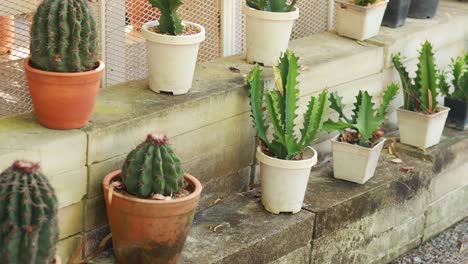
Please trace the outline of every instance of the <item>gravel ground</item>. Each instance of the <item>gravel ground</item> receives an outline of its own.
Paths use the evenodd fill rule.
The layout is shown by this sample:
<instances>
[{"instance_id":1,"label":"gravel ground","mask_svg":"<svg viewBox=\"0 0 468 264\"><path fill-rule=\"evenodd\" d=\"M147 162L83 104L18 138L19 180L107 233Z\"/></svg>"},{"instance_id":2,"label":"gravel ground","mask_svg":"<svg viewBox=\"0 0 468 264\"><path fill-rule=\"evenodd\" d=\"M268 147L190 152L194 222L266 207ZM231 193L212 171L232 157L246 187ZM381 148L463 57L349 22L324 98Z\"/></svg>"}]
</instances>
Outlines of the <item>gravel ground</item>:
<instances>
[{"instance_id":1,"label":"gravel ground","mask_svg":"<svg viewBox=\"0 0 468 264\"><path fill-rule=\"evenodd\" d=\"M391 264L464 264L468 264L468 218L465 218L464 220L439 235L424 243L419 247L394 260Z\"/></svg>"}]
</instances>

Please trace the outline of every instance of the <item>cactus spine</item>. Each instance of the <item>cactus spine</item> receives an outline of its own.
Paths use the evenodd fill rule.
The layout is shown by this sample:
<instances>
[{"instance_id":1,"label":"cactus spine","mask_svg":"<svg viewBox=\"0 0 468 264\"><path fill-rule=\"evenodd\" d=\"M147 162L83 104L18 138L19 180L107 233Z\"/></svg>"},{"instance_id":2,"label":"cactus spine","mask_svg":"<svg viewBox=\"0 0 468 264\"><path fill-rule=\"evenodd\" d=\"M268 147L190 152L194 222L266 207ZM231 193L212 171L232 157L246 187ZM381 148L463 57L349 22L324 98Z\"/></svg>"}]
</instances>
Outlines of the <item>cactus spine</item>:
<instances>
[{"instance_id":1,"label":"cactus spine","mask_svg":"<svg viewBox=\"0 0 468 264\"><path fill-rule=\"evenodd\" d=\"M122 181L129 193L139 197L148 198L155 194L161 194L167 196L177 193L184 185L184 174L181 168L180 160L175 154L172 149L168 144L168 140L166 136L160 135L155 135L149 134L146 140L129 153L123 166L121 175Z\"/></svg>"},{"instance_id":2,"label":"cactus spine","mask_svg":"<svg viewBox=\"0 0 468 264\"><path fill-rule=\"evenodd\" d=\"M17 161L0 175L0 263L11 264L21 263L22 264L46 264L53 263L55 255L55 246L58 239L57 204L57 199L54 191L47 179L39 170L39 164L24 161Z\"/></svg>"},{"instance_id":3,"label":"cactus spine","mask_svg":"<svg viewBox=\"0 0 468 264\"><path fill-rule=\"evenodd\" d=\"M160 33L174 35L182 34L184 29L180 18L176 10L184 3L183 0L149 0L153 7L157 8L161 11L161 15L158 28Z\"/></svg>"},{"instance_id":4,"label":"cactus spine","mask_svg":"<svg viewBox=\"0 0 468 264\"><path fill-rule=\"evenodd\" d=\"M78 72L89 71L93 69L97 66L98 58L98 40L96 28L96 23L92 15L86 0L44 0L38 7L33 19L31 30L31 41L30 45L31 57L31 66L41 70L53 72Z\"/></svg>"}]
</instances>

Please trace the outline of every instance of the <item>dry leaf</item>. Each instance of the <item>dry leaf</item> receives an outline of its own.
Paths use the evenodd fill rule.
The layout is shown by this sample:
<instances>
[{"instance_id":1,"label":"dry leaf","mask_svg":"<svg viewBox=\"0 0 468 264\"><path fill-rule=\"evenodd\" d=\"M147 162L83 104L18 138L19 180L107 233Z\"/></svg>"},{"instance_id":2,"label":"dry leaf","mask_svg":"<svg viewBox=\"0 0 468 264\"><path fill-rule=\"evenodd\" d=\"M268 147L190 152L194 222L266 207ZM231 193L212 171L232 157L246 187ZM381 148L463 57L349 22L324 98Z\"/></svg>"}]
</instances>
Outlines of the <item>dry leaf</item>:
<instances>
[{"instance_id":1,"label":"dry leaf","mask_svg":"<svg viewBox=\"0 0 468 264\"><path fill-rule=\"evenodd\" d=\"M229 70L234 73L240 73L240 69L239 69L235 67L229 67Z\"/></svg>"},{"instance_id":2,"label":"dry leaf","mask_svg":"<svg viewBox=\"0 0 468 264\"><path fill-rule=\"evenodd\" d=\"M215 226L210 226L209 229L210 231L215 233L218 232L218 233L225 229L225 228L229 228L230 227L230 223L226 222Z\"/></svg>"},{"instance_id":3,"label":"dry leaf","mask_svg":"<svg viewBox=\"0 0 468 264\"><path fill-rule=\"evenodd\" d=\"M398 158L391 160L392 163L400 164L404 162L400 159Z\"/></svg>"},{"instance_id":4,"label":"dry leaf","mask_svg":"<svg viewBox=\"0 0 468 264\"><path fill-rule=\"evenodd\" d=\"M109 205L113 204L112 203L112 199L114 190L114 188L117 188L121 186L123 184L119 181L114 181L116 182L112 182L109 187L109 191L108 196Z\"/></svg>"},{"instance_id":5,"label":"dry leaf","mask_svg":"<svg viewBox=\"0 0 468 264\"><path fill-rule=\"evenodd\" d=\"M157 200L165 200L166 198L167 197L161 194L154 194L152 197L152 199Z\"/></svg>"},{"instance_id":6,"label":"dry leaf","mask_svg":"<svg viewBox=\"0 0 468 264\"><path fill-rule=\"evenodd\" d=\"M404 166L406 167L401 167L400 170L402 172L409 173L414 172L414 170L415 168L411 166Z\"/></svg>"}]
</instances>

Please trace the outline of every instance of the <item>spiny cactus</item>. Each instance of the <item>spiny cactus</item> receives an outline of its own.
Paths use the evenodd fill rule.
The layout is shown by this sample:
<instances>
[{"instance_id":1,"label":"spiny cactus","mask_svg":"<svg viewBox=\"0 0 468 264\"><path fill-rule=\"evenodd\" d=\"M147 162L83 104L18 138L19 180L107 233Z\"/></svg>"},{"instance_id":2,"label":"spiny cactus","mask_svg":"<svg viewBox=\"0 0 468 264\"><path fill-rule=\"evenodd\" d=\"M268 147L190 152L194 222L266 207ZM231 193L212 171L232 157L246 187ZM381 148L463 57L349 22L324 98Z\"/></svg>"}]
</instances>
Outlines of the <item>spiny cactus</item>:
<instances>
[{"instance_id":1,"label":"spiny cactus","mask_svg":"<svg viewBox=\"0 0 468 264\"><path fill-rule=\"evenodd\" d=\"M139 197L148 198L155 194L161 194L167 196L177 193L184 185L184 174L181 168L180 160L169 145L167 137L162 135L155 135L149 134L146 140L129 153L123 166L121 177L124 185L129 193Z\"/></svg>"},{"instance_id":2,"label":"spiny cactus","mask_svg":"<svg viewBox=\"0 0 468 264\"><path fill-rule=\"evenodd\" d=\"M359 91L353 111L353 116L349 119L344 113L344 107L342 103L342 98L336 93L332 93L330 97L330 108L334 109L339 115L338 121L329 120L325 122L323 128L325 130L330 132L336 130L342 131L349 128L355 130L360 134L359 145L366 147L370 147L371 140L375 132L377 132L382 126L385 120L389 104L397 95L399 88L398 84L391 84L384 93L380 107L376 111L374 108L374 103L372 102L372 98L367 91Z\"/></svg>"},{"instance_id":3,"label":"spiny cactus","mask_svg":"<svg viewBox=\"0 0 468 264\"><path fill-rule=\"evenodd\" d=\"M454 59L452 57L451 69L451 73L453 78L451 84L447 80L445 71L442 71L439 75L439 84L441 92L446 96L456 100L463 101L468 101L468 53L465 53L464 56L460 56ZM453 92L449 92L452 85L454 87Z\"/></svg>"},{"instance_id":4,"label":"spiny cactus","mask_svg":"<svg viewBox=\"0 0 468 264\"><path fill-rule=\"evenodd\" d=\"M40 172L38 164L25 161L17 161L0 175L0 263L11 264L48 264L53 263L55 255L57 241L59 236L57 216L57 199L54 191L49 183L47 178Z\"/></svg>"},{"instance_id":5,"label":"spiny cactus","mask_svg":"<svg viewBox=\"0 0 468 264\"><path fill-rule=\"evenodd\" d=\"M183 0L149 0L153 7L157 8L161 11L161 15L158 28L160 33L174 35L182 34L184 29L180 18L176 10L184 3Z\"/></svg>"},{"instance_id":6,"label":"spiny cactus","mask_svg":"<svg viewBox=\"0 0 468 264\"><path fill-rule=\"evenodd\" d=\"M356 4L354 5L365 6L370 6L376 3L378 1L376 0L352 0L352 3Z\"/></svg>"},{"instance_id":7,"label":"spiny cactus","mask_svg":"<svg viewBox=\"0 0 468 264\"><path fill-rule=\"evenodd\" d=\"M259 10L263 11L276 12L288 12L292 11L297 1L298 0L294 0L289 4L287 4L288 0L247 0L246 2L249 7Z\"/></svg>"},{"instance_id":8,"label":"spiny cactus","mask_svg":"<svg viewBox=\"0 0 468 264\"><path fill-rule=\"evenodd\" d=\"M96 23L92 15L86 0L44 0L38 7L33 20L31 28L31 41L30 45L31 57L31 66L41 70L53 72L78 72L89 71L96 68L98 60L98 40L96 28Z\"/></svg>"},{"instance_id":9,"label":"spiny cactus","mask_svg":"<svg viewBox=\"0 0 468 264\"><path fill-rule=\"evenodd\" d=\"M298 107L299 92L297 79L299 66L298 59L291 51L287 50L279 59L279 66L275 68L276 90L264 92L264 85L262 77L262 69L256 64L248 76L248 80L250 87L250 103L254 124L259 138L264 145L276 158L289 160L294 159L303 152L305 148L315 140L321 131L327 113L328 105L328 93L325 91L320 94L318 98L311 97L304 115L304 124L301 130L301 140L295 134L295 120L297 116L296 112ZM266 124L265 117L263 110L263 102L265 102L268 118L272 125L273 138L271 142L267 136L269 125Z\"/></svg>"},{"instance_id":10,"label":"spiny cactus","mask_svg":"<svg viewBox=\"0 0 468 264\"><path fill-rule=\"evenodd\" d=\"M417 69L415 78L411 79L408 72L402 64L400 54L393 55L392 58L393 64L399 73L401 80L404 93L404 109L411 111L422 112L428 114L434 114L437 110L437 101L436 99L438 95L437 88L437 74L432 45L430 42L426 41L422 46L419 57L418 69Z\"/></svg>"}]
</instances>

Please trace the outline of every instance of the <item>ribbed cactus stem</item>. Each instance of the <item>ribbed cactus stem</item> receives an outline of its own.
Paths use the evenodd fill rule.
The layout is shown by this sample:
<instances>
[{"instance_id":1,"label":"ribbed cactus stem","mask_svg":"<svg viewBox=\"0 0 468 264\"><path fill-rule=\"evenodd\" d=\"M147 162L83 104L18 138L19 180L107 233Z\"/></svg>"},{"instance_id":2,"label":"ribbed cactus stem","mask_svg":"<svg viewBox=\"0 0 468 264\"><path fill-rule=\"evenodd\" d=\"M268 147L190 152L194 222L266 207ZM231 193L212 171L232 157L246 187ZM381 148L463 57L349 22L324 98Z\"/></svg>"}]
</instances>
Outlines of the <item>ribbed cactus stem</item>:
<instances>
[{"instance_id":1,"label":"ribbed cactus stem","mask_svg":"<svg viewBox=\"0 0 468 264\"><path fill-rule=\"evenodd\" d=\"M182 170L179 158L177 157L168 143L167 137L163 135L155 135L149 134L146 140L129 153L122 169L122 181L129 193L141 197L148 198L155 194L161 194L167 196L177 193L184 185L184 174Z\"/></svg>"},{"instance_id":2,"label":"ribbed cactus stem","mask_svg":"<svg viewBox=\"0 0 468 264\"><path fill-rule=\"evenodd\" d=\"M92 15L86 0L44 0L37 9L31 28L31 65L35 68L42 70L54 72L80 72L92 70L97 66L98 57L98 40L96 27L96 23Z\"/></svg>"},{"instance_id":3,"label":"ribbed cactus stem","mask_svg":"<svg viewBox=\"0 0 468 264\"><path fill-rule=\"evenodd\" d=\"M55 255L55 246L59 236L57 217L57 200L53 189L50 185L47 179L41 172L38 164L26 161L17 161L0 175L0 246L0 263L43 264L53 263Z\"/></svg>"},{"instance_id":4,"label":"ribbed cactus stem","mask_svg":"<svg viewBox=\"0 0 468 264\"><path fill-rule=\"evenodd\" d=\"M149 0L153 7L157 8L161 11L161 15L158 28L160 33L174 35L182 34L184 29L180 18L176 10L183 4L183 0Z\"/></svg>"}]
</instances>

